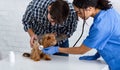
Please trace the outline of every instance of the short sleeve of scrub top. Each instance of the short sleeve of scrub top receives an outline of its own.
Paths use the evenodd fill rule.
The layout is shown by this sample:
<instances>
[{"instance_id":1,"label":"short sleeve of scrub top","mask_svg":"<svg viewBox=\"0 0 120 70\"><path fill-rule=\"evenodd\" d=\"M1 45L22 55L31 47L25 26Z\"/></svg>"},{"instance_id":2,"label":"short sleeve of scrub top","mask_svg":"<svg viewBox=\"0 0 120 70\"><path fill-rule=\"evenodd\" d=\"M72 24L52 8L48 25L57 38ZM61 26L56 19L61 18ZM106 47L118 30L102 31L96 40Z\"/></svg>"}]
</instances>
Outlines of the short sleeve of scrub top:
<instances>
[{"instance_id":1,"label":"short sleeve of scrub top","mask_svg":"<svg viewBox=\"0 0 120 70\"><path fill-rule=\"evenodd\" d=\"M90 48L92 48L99 49L99 50L104 48L104 47L109 39L111 35L110 32L111 34L111 27L108 26L110 25L109 22L110 22L107 18L109 17L104 17L105 15L105 11L101 11L94 17L94 21L89 31L89 34L83 42L84 45Z\"/></svg>"}]
</instances>

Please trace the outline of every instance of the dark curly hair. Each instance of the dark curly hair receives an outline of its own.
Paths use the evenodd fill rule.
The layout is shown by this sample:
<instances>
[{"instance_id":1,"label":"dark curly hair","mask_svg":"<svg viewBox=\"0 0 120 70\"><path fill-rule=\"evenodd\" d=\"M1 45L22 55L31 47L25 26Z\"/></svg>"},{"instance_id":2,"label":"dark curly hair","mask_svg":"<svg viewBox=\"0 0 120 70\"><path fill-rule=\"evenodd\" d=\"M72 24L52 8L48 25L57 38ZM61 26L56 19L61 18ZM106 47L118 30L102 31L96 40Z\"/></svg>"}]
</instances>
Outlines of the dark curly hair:
<instances>
[{"instance_id":1,"label":"dark curly hair","mask_svg":"<svg viewBox=\"0 0 120 70\"><path fill-rule=\"evenodd\" d=\"M67 19L69 12L69 6L67 2L63 0L55 0L57 1L53 2L50 4L51 6L49 13L50 13L52 19L54 19L56 23L62 23Z\"/></svg>"},{"instance_id":2,"label":"dark curly hair","mask_svg":"<svg viewBox=\"0 0 120 70\"><path fill-rule=\"evenodd\" d=\"M107 0L74 0L73 3L73 5L77 6L76 7L85 9L89 7L94 7L102 10L106 10L111 8L112 6L113 5L109 3L111 2Z\"/></svg>"}]
</instances>

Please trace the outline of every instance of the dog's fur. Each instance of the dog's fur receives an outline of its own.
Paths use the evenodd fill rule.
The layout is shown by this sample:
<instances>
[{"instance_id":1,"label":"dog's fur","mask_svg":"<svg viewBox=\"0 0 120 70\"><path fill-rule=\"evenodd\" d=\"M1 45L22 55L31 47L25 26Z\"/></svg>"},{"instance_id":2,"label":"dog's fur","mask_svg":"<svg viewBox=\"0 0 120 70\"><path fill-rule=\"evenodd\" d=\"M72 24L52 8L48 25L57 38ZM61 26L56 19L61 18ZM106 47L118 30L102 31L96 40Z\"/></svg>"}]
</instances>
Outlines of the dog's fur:
<instances>
[{"instance_id":1,"label":"dog's fur","mask_svg":"<svg viewBox=\"0 0 120 70\"><path fill-rule=\"evenodd\" d=\"M40 42L39 43L36 39L34 42L34 44L30 54L28 53L24 53L23 56L25 57L29 57L33 60L35 61L39 61L40 59L51 60L51 57L49 55L45 54L39 49L39 45L42 45L44 47L42 48L47 48L47 47L55 45L57 42L55 36L56 35L51 33L49 34L45 34L42 38Z\"/></svg>"}]
</instances>

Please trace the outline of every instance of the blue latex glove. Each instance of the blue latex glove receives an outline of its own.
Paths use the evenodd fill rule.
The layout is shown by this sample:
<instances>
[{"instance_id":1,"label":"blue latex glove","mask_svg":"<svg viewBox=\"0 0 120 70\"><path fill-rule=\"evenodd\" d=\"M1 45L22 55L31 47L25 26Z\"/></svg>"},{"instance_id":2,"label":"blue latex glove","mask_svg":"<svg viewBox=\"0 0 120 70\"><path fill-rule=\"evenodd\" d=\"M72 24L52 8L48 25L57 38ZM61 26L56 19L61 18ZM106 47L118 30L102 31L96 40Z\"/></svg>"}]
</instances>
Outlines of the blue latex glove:
<instances>
[{"instance_id":1,"label":"blue latex glove","mask_svg":"<svg viewBox=\"0 0 120 70\"><path fill-rule=\"evenodd\" d=\"M101 55L97 52L95 55L91 56L85 56L79 57L79 60L97 60L100 56Z\"/></svg>"},{"instance_id":2,"label":"blue latex glove","mask_svg":"<svg viewBox=\"0 0 120 70\"><path fill-rule=\"evenodd\" d=\"M47 48L45 48L42 50L44 53L52 55L58 52L59 52L59 46L51 46Z\"/></svg>"}]
</instances>

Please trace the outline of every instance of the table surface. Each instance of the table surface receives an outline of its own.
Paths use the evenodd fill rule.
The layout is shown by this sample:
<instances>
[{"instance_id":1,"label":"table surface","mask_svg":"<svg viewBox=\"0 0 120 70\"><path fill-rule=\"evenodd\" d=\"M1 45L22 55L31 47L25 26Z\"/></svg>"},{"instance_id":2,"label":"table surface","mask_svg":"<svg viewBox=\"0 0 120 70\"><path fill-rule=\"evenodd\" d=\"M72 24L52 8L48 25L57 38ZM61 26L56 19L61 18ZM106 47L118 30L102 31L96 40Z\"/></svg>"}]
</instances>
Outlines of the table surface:
<instances>
[{"instance_id":1,"label":"table surface","mask_svg":"<svg viewBox=\"0 0 120 70\"><path fill-rule=\"evenodd\" d=\"M1 59L0 60L0 70L27 70L25 69L32 70L38 70L42 69L47 70L102 70L102 69L106 64L100 60L93 61L89 61L81 60L78 59L80 55L71 55L68 57L58 56L52 55L51 58L52 56L52 60L50 61L41 60L37 62L34 61L28 58L22 56L22 53L15 52L15 63L11 63L9 57L9 55L7 54L3 54L7 56Z\"/></svg>"}]
</instances>

